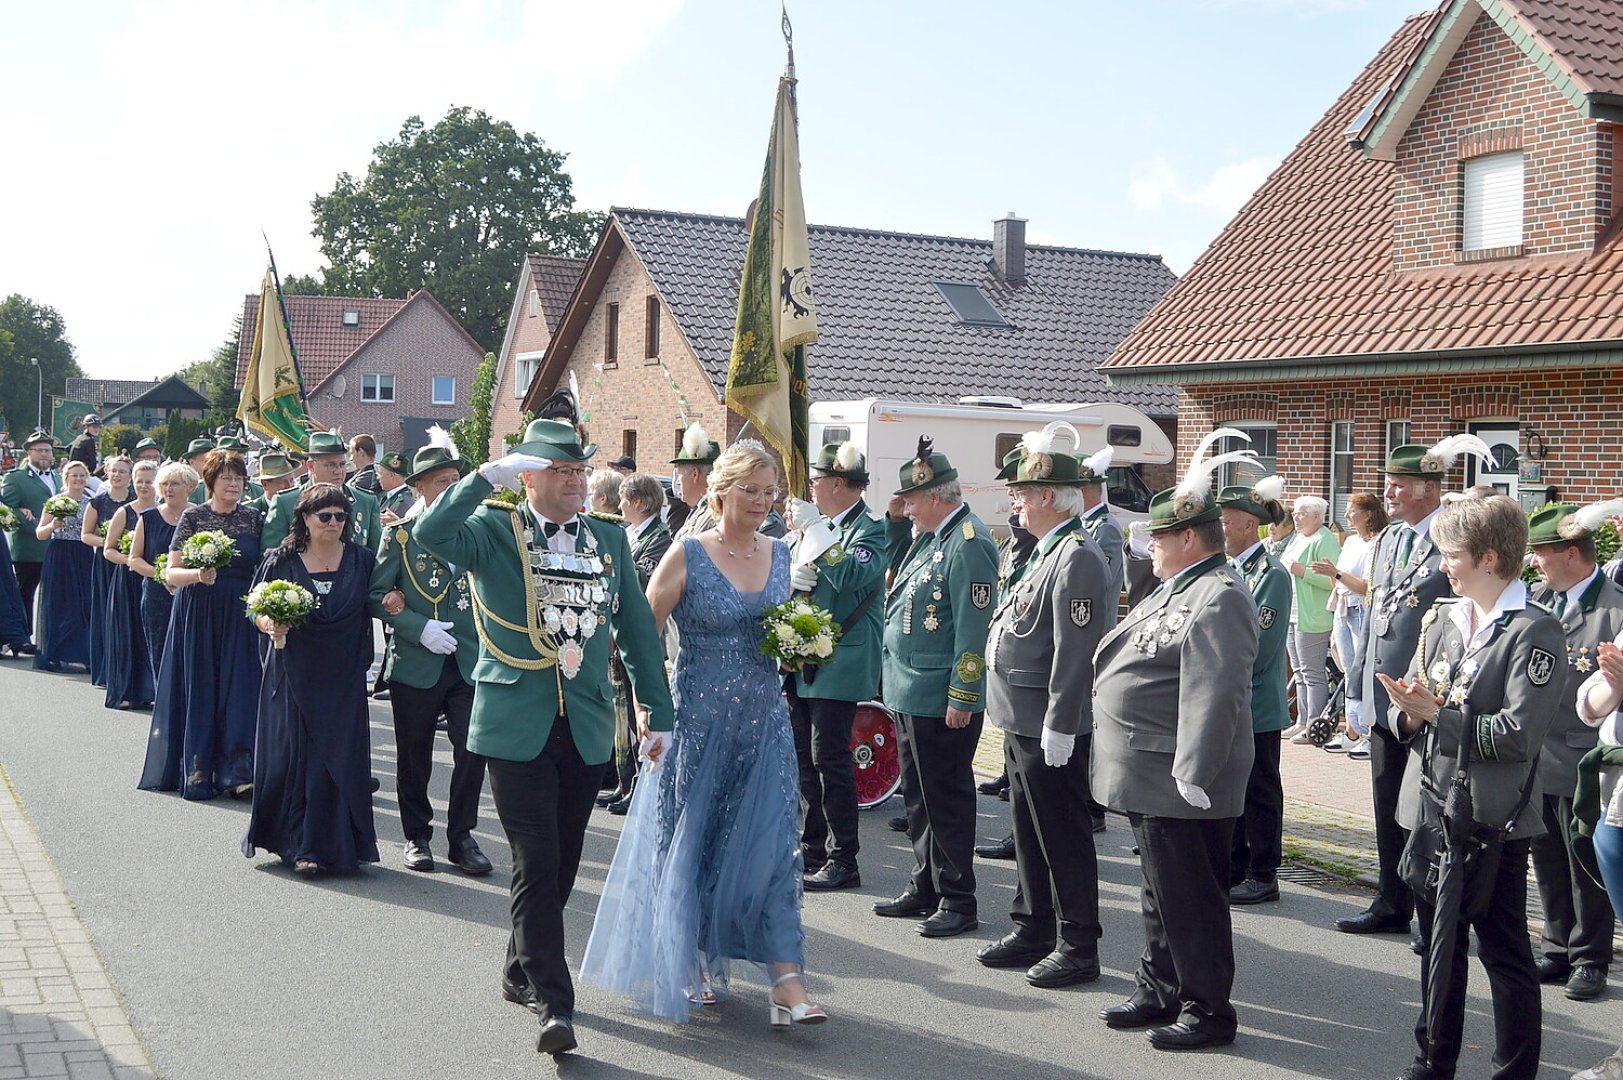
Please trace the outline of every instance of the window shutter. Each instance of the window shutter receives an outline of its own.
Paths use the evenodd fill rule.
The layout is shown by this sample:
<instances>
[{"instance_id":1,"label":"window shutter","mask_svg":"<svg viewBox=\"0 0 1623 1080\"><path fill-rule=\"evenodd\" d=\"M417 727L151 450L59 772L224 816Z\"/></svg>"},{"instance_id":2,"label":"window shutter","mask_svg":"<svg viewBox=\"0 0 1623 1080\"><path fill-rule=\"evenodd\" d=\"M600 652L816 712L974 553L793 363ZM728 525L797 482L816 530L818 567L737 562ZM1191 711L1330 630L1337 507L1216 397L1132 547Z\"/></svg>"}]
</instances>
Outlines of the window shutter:
<instances>
[{"instance_id":1,"label":"window shutter","mask_svg":"<svg viewBox=\"0 0 1623 1080\"><path fill-rule=\"evenodd\" d=\"M1523 241L1524 156L1520 151L1485 156L1465 162L1464 181L1463 250L1469 251L1516 246Z\"/></svg>"}]
</instances>

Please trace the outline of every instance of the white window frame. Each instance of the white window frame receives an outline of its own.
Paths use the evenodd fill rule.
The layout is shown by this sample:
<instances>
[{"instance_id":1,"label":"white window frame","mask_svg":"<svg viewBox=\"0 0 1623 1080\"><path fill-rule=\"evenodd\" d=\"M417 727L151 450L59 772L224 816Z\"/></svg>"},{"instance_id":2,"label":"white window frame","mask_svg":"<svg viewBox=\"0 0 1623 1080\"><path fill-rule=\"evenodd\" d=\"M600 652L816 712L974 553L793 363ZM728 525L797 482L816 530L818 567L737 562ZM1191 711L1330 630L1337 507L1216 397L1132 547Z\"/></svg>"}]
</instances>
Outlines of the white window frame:
<instances>
[{"instance_id":1,"label":"white window frame","mask_svg":"<svg viewBox=\"0 0 1623 1080\"><path fill-rule=\"evenodd\" d=\"M1392 419L1385 422L1386 457L1390 457L1391 453L1399 446L1409 444L1412 430L1410 419Z\"/></svg>"},{"instance_id":2,"label":"white window frame","mask_svg":"<svg viewBox=\"0 0 1623 1080\"><path fill-rule=\"evenodd\" d=\"M1221 467L1220 485L1229 486L1255 482L1263 477L1277 472L1277 423L1270 421L1252 421L1225 425L1244 432L1252 437L1252 443L1247 443L1237 439L1225 439L1215 452L1220 453L1247 449L1258 450L1259 432L1270 433L1274 451L1273 455L1258 455L1263 464L1263 471L1259 473L1248 467L1242 471L1241 466L1232 462Z\"/></svg>"},{"instance_id":3,"label":"white window frame","mask_svg":"<svg viewBox=\"0 0 1623 1080\"><path fill-rule=\"evenodd\" d=\"M533 289L528 292L528 316L533 318L538 316L540 312L539 297L538 290Z\"/></svg>"},{"instance_id":4,"label":"white window frame","mask_svg":"<svg viewBox=\"0 0 1623 1080\"><path fill-rule=\"evenodd\" d=\"M454 375L433 375L430 380L431 404L436 405L456 405L456 379ZM450 397L442 398L439 394L439 384L441 380L450 380Z\"/></svg>"},{"instance_id":5,"label":"white window frame","mask_svg":"<svg viewBox=\"0 0 1623 1080\"><path fill-rule=\"evenodd\" d=\"M1520 150L1471 158L1463 163L1461 251L1467 252L1515 247L1523 243L1525 196L1525 158Z\"/></svg>"},{"instance_id":6,"label":"white window frame","mask_svg":"<svg viewBox=\"0 0 1623 1080\"><path fill-rule=\"evenodd\" d=\"M388 373L362 373L360 399L363 403L378 404L393 404L396 399L396 376ZM384 397L382 391L387 384L388 396Z\"/></svg>"},{"instance_id":7,"label":"white window frame","mask_svg":"<svg viewBox=\"0 0 1623 1080\"><path fill-rule=\"evenodd\" d=\"M1327 501L1330 506L1331 521L1346 525L1345 512L1354 488L1353 479L1356 467L1356 426L1353 420L1337 420L1331 422L1328 433ZM1337 489L1338 474L1345 487ZM1345 449L1341 446L1344 434Z\"/></svg>"},{"instance_id":8,"label":"white window frame","mask_svg":"<svg viewBox=\"0 0 1623 1080\"><path fill-rule=\"evenodd\" d=\"M539 363L544 355L545 350L514 354L514 398L522 400L539 367Z\"/></svg>"}]
</instances>

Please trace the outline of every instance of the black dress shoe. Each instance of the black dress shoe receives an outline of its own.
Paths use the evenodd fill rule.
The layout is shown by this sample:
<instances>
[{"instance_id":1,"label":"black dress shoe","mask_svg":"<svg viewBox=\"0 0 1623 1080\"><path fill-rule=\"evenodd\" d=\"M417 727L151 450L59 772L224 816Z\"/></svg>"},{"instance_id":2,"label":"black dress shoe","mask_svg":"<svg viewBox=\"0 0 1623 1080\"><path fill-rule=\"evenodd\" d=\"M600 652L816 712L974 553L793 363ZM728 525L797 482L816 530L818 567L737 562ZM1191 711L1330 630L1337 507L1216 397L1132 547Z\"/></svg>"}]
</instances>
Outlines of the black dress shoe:
<instances>
[{"instance_id":1,"label":"black dress shoe","mask_svg":"<svg viewBox=\"0 0 1623 1080\"><path fill-rule=\"evenodd\" d=\"M37 647L31 643L26 643L12 646L14 656L25 657L31 657L37 655Z\"/></svg>"},{"instance_id":2,"label":"black dress shoe","mask_svg":"<svg viewBox=\"0 0 1623 1080\"><path fill-rule=\"evenodd\" d=\"M1397 1080L1438 1080L1438 1074L1427 1065L1419 1063L1412 1063L1399 1074Z\"/></svg>"},{"instance_id":3,"label":"black dress shoe","mask_svg":"<svg viewBox=\"0 0 1623 1080\"><path fill-rule=\"evenodd\" d=\"M1538 976L1541 983L1548 984L1565 983L1572 973L1572 966L1567 960L1544 956L1539 958L1536 963Z\"/></svg>"},{"instance_id":4,"label":"black dress shoe","mask_svg":"<svg viewBox=\"0 0 1623 1080\"><path fill-rule=\"evenodd\" d=\"M1163 1009L1155 1007L1147 1003L1141 1003L1130 1000L1120 1004L1102 1009L1098 1014L1108 1027L1115 1029L1134 1029L1154 1026L1176 1019L1180 1010L1176 1007Z\"/></svg>"},{"instance_id":5,"label":"black dress shoe","mask_svg":"<svg viewBox=\"0 0 1623 1080\"><path fill-rule=\"evenodd\" d=\"M537 1052L558 1055L577 1049L577 1044L571 1018L567 1017L553 1016L542 1022L538 1036Z\"/></svg>"},{"instance_id":6,"label":"black dress shoe","mask_svg":"<svg viewBox=\"0 0 1623 1080\"><path fill-rule=\"evenodd\" d=\"M1077 957L1067 953L1055 951L1033 965L1026 973L1026 981L1033 987L1046 989L1096 981L1100 977L1101 967L1097 956L1090 958Z\"/></svg>"},{"instance_id":7,"label":"black dress shoe","mask_svg":"<svg viewBox=\"0 0 1623 1080\"><path fill-rule=\"evenodd\" d=\"M1388 914L1382 914L1367 910L1357 915L1335 919L1335 929L1343 932L1357 934L1382 933L1408 934L1410 927L1410 919Z\"/></svg>"},{"instance_id":8,"label":"black dress shoe","mask_svg":"<svg viewBox=\"0 0 1623 1080\"><path fill-rule=\"evenodd\" d=\"M1107 822L1104 815L1099 815L1092 818L1092 831L1096 834L1104 833L1107 829Z\"/></svg>"},{"instance_id":9,"label":"black dress shoe","mask_svg":"<svg viewBox=\"0 0 1623 1080\"><path fill-rule=\"evenodd\" d=\"M371 776L369 779L369 791L374 794L380 791L381 787L381 781L375 776Z\"/></svg>"},{"instance_id":10,"label":"black dress shoe","mask_svg":"<svg viewBox=\"0 0 1623 1080\"><path fill-rule=\"evenodd\" d=\"M1147 1034L1148 1041L1159 1050L1195 1050L1232 1044L1235 1037L1233 1033L1222 1035L1206 1032L1182 1022L1176 1022L1169 1025L1150 1029Z\"/></svg>"},{"instance_id":11,"label":"black dress shoe","mask_svg":"<svg viewBox=\"0 0 1623 1080\"><path fill-rule=\"evenodd\" d=\"M391 691L386 688L372 693L371 697L375 700L387 701L391 699Z\"/></svg>"},{"instance_id":12,"label":"black dress shoe","mask_svg":"<svg viewBox=\"0 0 1623 1080\"><path fill-rule=\"evenodd\" d=\"M1230 890L1229 899L1232 905L1242 906L1257 905L1268 902L1278 902L1280 898L1280 891L1276 882L1262 882L1248 879Z\"/></svg>"},{"instance_id":13,"label":"black dress shoe","mask_svg":"<svg viewBox=\"0 0 1623 1080\"><path fill-rule=\"evenodd\" d=\"M540 1003L532 987L525 985L521 986L504 977L501 982L501 993L504 1000L524 1007L533 1013L540 1015Z\"/></svg>"},{"instance_id":14,"label":"black dress shoe","mask_svg":"<svg viewBox=\"0 0 1623 1080\"><path fill-rule=\"evenodd\" d=\"M404 858L407 869L418 872L433 872L436 866L427 842L415 840L408 840L404 848Z\"/></svg>"},{"instance_id":15,"label":"black dress shoe","mask_svg":"<svg viewBox=\"0 0 1623 1080\"><path fill-rule=\"evenodd\" d=\"M942 908L917 925L916 930L920 935L929 938L942 938L955 936L978 928L978 918L974 915Z\"/></svg>"},{"instance_id":16,"label":"black dress shoe","mask_svg":"<svg viewBox=\"0 0 1623 1080\"><path fill-rule=\"evenodd\" d=\"M979 783L976 788L980 793L988 796L997 795L1008 789L1009 783L1007 773L992 780Z\"/></svg>"},{"instance_id":17,"label":"black dress shoe","mask_svg":"<svg viewBox=\"0 0 1623 1080\"><path fill-rule=\"evenodd\" d=\"M609 813L614 816L624 816L628 813L632 800L632 794L628 792L621 798L609 804L607 808Z\"/></svg>"},{"instance_id":18,"label":"black dress shoe","mask_svg":"<svg viewBox=\"0 0 1623 1080\"><path fill-rule=\"evenodd\" d=\"M1426 940L1422 935L1417 933L1411 939L1409 946L1412 952L1418 956L1426 956L1428 949Z\"/></svg>"},{"instance_id":19,"label":"black dress shoe","mask_svg":"<svg viewBox=\"0 0 1623 1080\"><path fill-rule=\"evenodd\" d=\"M602 791L596 796L596 802L598 806L606 808L612 803L623 797L626 793L623 787L617 787L613 789Z\"/></svg>"},{"instance_id":20,"label":"black dress shoe","mask_svg":"<svg viewBox=\"0 0 1623 1080\"><path fill-rule=\"evenodd\" d=\"M878 902L873 905L873 912L877 915L885 917L908 918L929 915L937 909L938 901L925 899L912 892L905 892L893 900Z\"/></svg>"},{"instance_id":21,"label":"black dress shoe","mask_svg":"<svg viewBox=\"0 0 1623 1080\"><path fill-rule=\"evenodd\" d=\"M1012 860L1016 857L1013 837L1011 835L990 844L978 845L974 848L975 855L984 859L999 860Z\"/></svg>"},{"instance_id":22,"label":"black dress shoe","mask_svg":"<svg viewBox=\"0 0 1623 1080\"><path fill-rule=\"evenodd\" d=\"M1009 788L1005 787L997 793L997 798L1005 802L1010 802L1010 792Z\"/></svg>"},{"instance_id":23,"label":"black dress shoe","mask_svg":"<svg viewBox=\"0 0 1623 1080\"><path fill-rule=\"evenodd\" d=\"M976 958L982 965L993 968L1009 968L1026 967L1048 956L1053 950L1052 944L1036 942L1022 936L1017 930L978 950Z\"/></svg>"},{"instance_id":24,"label":"black dress shoe","mask_svg":"<svg viewBox=\"0 0 1623 1080\"><path fill-rule=\"evenodd\" d=\"M1601 997L1606 991L1606 972L1601 968L1588 964L1581 964L1574 967L1565 987L1565 995L1568 999L1576 1001L1590 1001Z\"/></svg>"},{"instance_id":25,"label":"black dress shoe","mask_svg":"<svg viewBox=\"0 0 1623 1080\"><path fill-rule=\"evenodd\" d=\"M466 838L451 845L448 856L451 863L470 876L484 876L490 874L493 868L489 859L485 856L472 838Z\"/></svg>"},{"instance_id":26,"label":"black dress shoe","mask_svg":"<svg viewBox=\"0 0 1623 1080\"><path fill-rule=\"evenodd\" d=\"M887 822L888 827L893 831L905 833L908 827L908 822L906 816L897 816L889 819Z\"/></svg>"},{"instance_id":27,"label":"black dress shoe","mask_svg":"<svg viewBox=\"0 0 1623 1080\"><path fill-rule=\"evenodd\" d=\"M807 875L803 879L803 888L809 891L829 891L861 887L860 873L856 867L834 862L829 862L815 872Z\"/></svg>"}]
</instances>

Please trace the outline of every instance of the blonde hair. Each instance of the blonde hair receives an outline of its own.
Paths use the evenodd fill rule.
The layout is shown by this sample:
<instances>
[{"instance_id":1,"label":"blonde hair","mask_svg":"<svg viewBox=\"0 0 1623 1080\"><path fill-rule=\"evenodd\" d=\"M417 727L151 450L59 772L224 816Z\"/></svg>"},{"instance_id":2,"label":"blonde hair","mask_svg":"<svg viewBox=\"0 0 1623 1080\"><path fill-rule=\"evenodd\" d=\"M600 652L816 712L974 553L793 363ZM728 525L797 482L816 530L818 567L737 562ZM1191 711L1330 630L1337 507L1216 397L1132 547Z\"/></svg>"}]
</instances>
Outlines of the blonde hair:
<instances>
[{"instance_id":1,"label":"blonde hair","mask_svg":"<svg viewBox=\"0 0 1623 1080\"><path fill-rule=\"evenodd\" d=\"M63 466L62 474L65 481L68 473L76 468L83 471L88 479L90 474L89 468L82 461L76 460L71 460Z\"/></svg>"},{"instance_id":2,"label":"blonde hair","mask_svg":"<svg viewBox=\"0 0 1623 1080\"><path fill-rule=\"evenodd\" d=\"M722 513L722 495L762 467L772 467L776 481L777 473L777 462L760 444L749 439L731 445L719 455L711 469L707 494L708 503L712 512L718 515Z\"/></svg>"},{"instance_id":3,"label":"blonde hair","mask_svg":"<svg viewBox=\"0 0 1623 1080\"><path fill-rule=\"evenodd\" d=\"M160 467L156 462L146 459L136 462L132 466L132 477L144 471L150 471L156 473Z\"/></svg>"},{"instance_id":4,"label":"blonde hair","mask_svg":"<svg viewBox=\"0 0 1623 1080\"><path fill-rule=\"evenodd\" d=\"M1506 496L1496 494L1491 496L1474 495L1451 502L1441 509L1429 530L1431 539L1445 555L1467 555L1476 563L1491 551L1498 555L1497 576L1509 582L1520 575L1527 546L1528 531L1527 520L1518 504Z\"/></svg>"},{"instance_id":5,"label":"blonde hair","mask_svg":"<svg viewBox=\"0 0 1623 1080\"><path fill-rule=\"evenodd\" d=\"M181 480L187 487L189 491L195 489L200 480L196 471L189 465L182 461L177 461L162 466L158 471L154 481L160 488L172 478Z\"/></svg>"}]
</instances>

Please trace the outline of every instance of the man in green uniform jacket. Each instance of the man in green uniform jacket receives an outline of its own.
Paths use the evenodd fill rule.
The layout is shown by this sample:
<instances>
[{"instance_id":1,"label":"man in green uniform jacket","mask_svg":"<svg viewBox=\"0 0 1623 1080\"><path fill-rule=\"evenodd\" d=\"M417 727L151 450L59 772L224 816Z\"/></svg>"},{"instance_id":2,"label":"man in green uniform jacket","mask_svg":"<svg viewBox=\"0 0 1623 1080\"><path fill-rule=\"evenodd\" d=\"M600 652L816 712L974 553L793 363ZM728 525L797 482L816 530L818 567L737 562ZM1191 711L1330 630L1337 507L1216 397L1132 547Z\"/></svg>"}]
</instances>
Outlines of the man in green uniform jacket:
<instances>
[{"instance_id":1,"label":"man in green uniform jacket","mask_svg":"<svg viewBox=\"0 0 1623 1080\"><path fill-rule=\"evenodd\" d=\"M342 487L353 501L352 541L376 551L381 540L380 510L375 496L344 483L345 462L347 449L341 437L334 433L317 431L310 435L308 471L312 483L327 483ZM303 488L294 487L278 494L270 500L261 539L263 549L268 551L280 544L290 531L295 506Z\"/></svg>"},{"instance_id":2,"label":"man in green uniform jacket","mask_svg":"<svg viewBox=\"0 0 1623 1080\"><path fill-rule=\"evenodd\" d=\"M956 468L921 438L916 458L900 467L899 509L916 533L897 569L886 598L883 668L885 701L897 715L903 791L916 862L908 889L896 899L874 905L875 914L892 917L927 916L916 928L925 937L947 937L978 928L973 859L975 812L973 757L984 723L985 646L997 593L998 555L989 531L963 502ZM889 530L898 534L909 527L893 510Z\"/></svg>"},{"instance_id":3,"label":"man in green uniform jacket","mask_svg":"<svg viewBox=\"0 0 1623 1080\"><path fill-rule=\"evenodd\" d=\"M617 648L651 732L669 733L675 720L658 635L622 527L577 513L586 496L587 461L595 452L566 420L536 419L514 452L459 481L422 513L413 531L425 550L467 571L481 654L473 672L475 691L468 748L486 757L496 807L512 849L512 932L503 984L504 997L528 1005L532 994L543 1021L537 1051L557 1054L574 1047L574 990L565 958L562 910L573 887L590 812L613 744L615 719L609 664L611 650ZM489 499L493 482L515 487L521 478L527 500L518 506Z\"/></svg>"},{"instance_id":4,"label":"man in green uniform jacket","mask_svg":"<svg viewBox=\"0 0 1623 1080\"><path fill-rule=\"evenodd\" d=\"M33 629L34 607L45 551L49 542L36 539L35 530L42 517L45 500L64 491L60 474L54 470L54 442L45 430L35 430L23 441L27 460L0 478L0 501L11 508L16 518L16 528L9 534L10 548L14 571L22 597L30 633ZM32 652L32 646L24 646L25 653Z\"/></svg>"}]
</instances>

